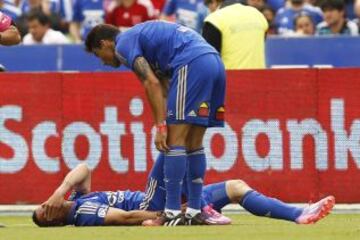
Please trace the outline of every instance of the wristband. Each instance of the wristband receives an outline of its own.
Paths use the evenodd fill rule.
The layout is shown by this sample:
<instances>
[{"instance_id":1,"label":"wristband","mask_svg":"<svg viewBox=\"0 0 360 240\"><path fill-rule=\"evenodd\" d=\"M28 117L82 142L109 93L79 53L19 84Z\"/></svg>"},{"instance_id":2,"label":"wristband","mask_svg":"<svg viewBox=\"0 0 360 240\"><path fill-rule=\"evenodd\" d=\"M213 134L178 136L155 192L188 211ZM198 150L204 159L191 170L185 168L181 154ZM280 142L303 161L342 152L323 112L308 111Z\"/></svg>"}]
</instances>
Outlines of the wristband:
<instances>
[{"instance_id":1,"label":"wristband","mask_svg":"<svg viewBox=\"0 0 360 240\"><path fill-rule=\"evenodd\" d=\"M164 122L156 125L156 131L160 133L167 133L167 126L165 120Z\"/></svg>"}]
</instances>

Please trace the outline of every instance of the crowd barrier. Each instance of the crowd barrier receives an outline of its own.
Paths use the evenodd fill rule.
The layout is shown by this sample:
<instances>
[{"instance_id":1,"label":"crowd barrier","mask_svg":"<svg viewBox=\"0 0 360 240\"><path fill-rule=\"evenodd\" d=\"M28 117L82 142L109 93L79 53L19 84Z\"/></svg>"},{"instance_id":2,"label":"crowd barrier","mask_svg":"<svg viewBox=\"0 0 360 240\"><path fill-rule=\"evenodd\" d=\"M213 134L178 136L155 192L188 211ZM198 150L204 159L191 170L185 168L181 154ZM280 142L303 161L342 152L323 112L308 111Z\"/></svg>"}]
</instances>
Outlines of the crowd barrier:
<instances>
[{"instance_id":1,"label":"crowd barrier","mask_svg":"<svg viewBox=\"0 0 360 240\"><path fill-rule=\"evenodd\" d=\"M266 42L266 60L268 68L290 67L294 68L315 67L360 67L360 37L328 37L306 38L289 38L269 37ZM66 45L62 46L26 46L0 47L0 64L4 65L8 71L114 71L114 69L102 65L100 61L93 56L85 52L83 45ZM124 67L119 70L125 70Z\"/></svg>"},{"instance_id":2,"label":"crowd barrier","mask_svg":"<svg viewBox=\"0 0 360 240\"><path fill-rule=\"evenodd\" d=\"M203 143L208 157L206 183L242 178L260 192L291 202L307 202L331 194L335 195L338 202L353 203L360 201L358 186L360 179L360 69L295 69L289 70L233 71L227 72L226 127L208 129ZM141 84L131 72L117 73L0 73L0 203L39 203L47 198L61 181L67 172L81 162L86 161L93 173L93 190L144 189L148 173L158 153L153 144L154 132L151 113Z\"/></svg>"}]
</instances>

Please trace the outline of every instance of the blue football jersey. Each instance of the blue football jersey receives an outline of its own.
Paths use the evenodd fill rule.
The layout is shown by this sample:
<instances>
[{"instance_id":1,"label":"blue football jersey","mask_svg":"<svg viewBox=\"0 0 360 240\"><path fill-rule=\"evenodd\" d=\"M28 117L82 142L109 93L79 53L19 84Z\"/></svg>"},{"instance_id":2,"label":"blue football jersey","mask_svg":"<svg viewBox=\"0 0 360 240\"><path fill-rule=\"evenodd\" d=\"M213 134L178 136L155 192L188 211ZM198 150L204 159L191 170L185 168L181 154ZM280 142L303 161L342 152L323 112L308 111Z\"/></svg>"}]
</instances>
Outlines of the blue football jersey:
<instances>
[{"instance_id":1,"label":"blue football jersey","mask_svg":"<svg viewBox=\"0 0 360 240\"><path fill-rule=\"evenodd\" d=\"M67 224L71 225L80 226L99 226L104 225L104 220L109 207L113 207L127 211L138 209L144 197L144 193L139 191L133 192L128 190L126 191L118 191L114 192L110 191L100 192L94 192L84 195L80 196L81 194L77 193L73 194L70 200L74 201L74 205L72 207L67 219Z\"/></svg>"},{"instance_id":2,"label":"blue football jersey","mask_svg":"<svg viewBox=\"0 0 360 240\"><path fill-rule=\"evenodd\" d=\"M173 73L174 69L189 63L196 58L202 55L209 53L218 54L216 50L211 46L197 33L191 29L177 24L163 21L149 21L144 23L136 25L127 31L119 34L116 38L116 53L119 60L128 67L132 69L134 62L137 57L142 56L148 61L155 73L160 73L170 77Z\"/></svg>"}]
</instances>

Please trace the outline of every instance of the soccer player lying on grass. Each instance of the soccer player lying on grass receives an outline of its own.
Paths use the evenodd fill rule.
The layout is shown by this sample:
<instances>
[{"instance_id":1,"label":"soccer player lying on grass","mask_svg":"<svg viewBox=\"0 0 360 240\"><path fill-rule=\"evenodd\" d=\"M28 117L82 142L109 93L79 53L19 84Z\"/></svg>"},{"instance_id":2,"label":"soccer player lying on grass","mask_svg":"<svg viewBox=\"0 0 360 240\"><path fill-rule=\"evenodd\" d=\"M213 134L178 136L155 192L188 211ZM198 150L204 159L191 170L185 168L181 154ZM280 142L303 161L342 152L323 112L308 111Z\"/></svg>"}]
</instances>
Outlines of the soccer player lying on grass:
<instances>
[{"instance_id":1,"label":"soccer player lying on grass","mask_svg":"<svg viewBox=\"0 0 360 240\"><path fill-rule=\"evenodd\" d=\"M102 192L90 192L91 180L91 175L90 171L85 164L81 164L68 173L61 185L57 188L50 198L34 211L33 216L33 220L37 225L42 227L49 226L62 226L66 225L85 226L126 225L136 225L155 226L159 225L157 221L159 213L164 210L165 202L165 194L163 179L162 177L163 173L162 169L163 165L160 161L155 164L149 177L148 188L146 194L142 192L121 191L113 192L108 191ZM238 203L248 211L255 215L291 221L301 224L307 224L314 223L329 214L335 203L334 197L330 196L323 199L316 203L304 208L293 207L278 200L273 198L269 198L251 189L246 183L241 180L231 180L223 182L212 184L205 186L202 194L203 210L202 215L206 223L211 224L229 224L230 220L213 209L220 211L225 206L231 203ZM69 190L74 190L68 201L64 200L65 195ZM193 221L192 225L198 224Z\"/></svg>"}]
</instances>

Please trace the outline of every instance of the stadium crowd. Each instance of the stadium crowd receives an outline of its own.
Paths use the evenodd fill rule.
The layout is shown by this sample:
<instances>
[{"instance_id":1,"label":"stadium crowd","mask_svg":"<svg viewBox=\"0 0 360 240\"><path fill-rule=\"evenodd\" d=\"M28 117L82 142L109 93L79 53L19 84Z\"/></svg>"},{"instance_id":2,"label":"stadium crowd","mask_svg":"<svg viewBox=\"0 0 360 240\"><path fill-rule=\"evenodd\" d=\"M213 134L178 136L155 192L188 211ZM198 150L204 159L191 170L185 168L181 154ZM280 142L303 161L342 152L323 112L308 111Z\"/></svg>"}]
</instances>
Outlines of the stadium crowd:
<instances>
[{"instance_id":1,"label":"stadium crowd","mask_svg":"<svg viewBox=\"0 0 360 240\"><path fill-rule=\"evenodd\" d=\"M154 19L161 19L178 22L197 31L202 32L205 19L209 13L219 6L215 4L220 0L0 0L0 11L11 17L20 31L23 44L55 44L78 43L82 42L89 31L96 25L100 23L107 23L117 26L123 31L136 24ZM360 21L360 0L234 0L243 4L254 7L262 13L269 24L267 35L300 36L348 35L355 36L359 35Z\"/></svg>"}]
</instances>

